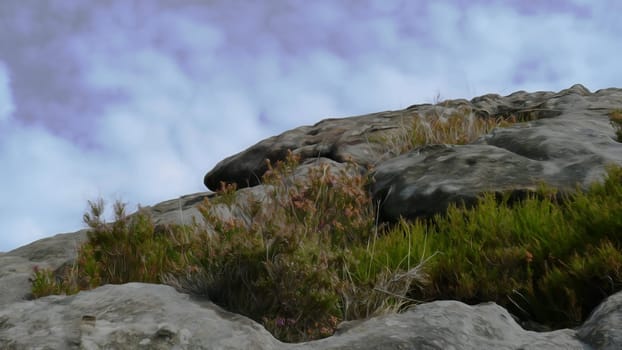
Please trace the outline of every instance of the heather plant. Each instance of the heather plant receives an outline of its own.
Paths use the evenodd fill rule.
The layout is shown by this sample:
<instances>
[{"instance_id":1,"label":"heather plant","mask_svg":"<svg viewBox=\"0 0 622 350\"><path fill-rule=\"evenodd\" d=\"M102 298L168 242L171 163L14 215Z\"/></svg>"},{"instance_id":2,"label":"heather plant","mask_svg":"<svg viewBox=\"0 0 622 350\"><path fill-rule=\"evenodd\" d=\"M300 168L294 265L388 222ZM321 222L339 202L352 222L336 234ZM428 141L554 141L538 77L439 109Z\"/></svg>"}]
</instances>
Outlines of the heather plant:
<instances>
[{"instance_id":1,"label":"heather plant","mask_svg":"<svg viewBox=\"0 0 622 350\"><path fill-rule=\"evenodd\" d=\"M498 127L506 127L518 120L513 116L492 118L479 116L472 112L470 108L464 107L460 107L451 112L449 115L432 115L427 118L416 118L411 131L411 147L415 147L427 144L466 144L474 141L481 136L489 132Z\"/></svg>"},{"instance_id":2,"label":"heather plant","mask_svg":"<svg viewBox=\"0 0 622 350\"><path fill-rule=\"evenodd\" d=\"M338 171L325 164L309 167L305 174L295 174L299 164L298 157L291 152L284 161L269 165L262 181L269 192L269 199L262 202L262 208L256 207L252 198L245 203L250 223L235 219L224 220L212 213L212 209L223 204L232 207L239 204L230 201L208 200L202 209L207 222L213 223L216 234L204 233L199 241L201 254L195 270L177 283L183 288L195 294L204 294L228 309L244 314L261 322L280 339L290 341L314 339L332 334L338 322L351 316L347 312L356 308L344 308L344 300L353 295L355 290L365 289L347 274L348 267L357 262L351 251L352 247L367 246L376 226L372 204L366 189L366 179L353 163Z\"/></svg>"},{"instance_id":3,"label":"heather plant","mask_svg":"<svg viewBox=\"0 0 622 350\"><path fill-rule=\"evenodd\" d=\"M33 298L37 298L53 294L61 294L63 290L60 284L56 280L55 272L50 269L45 268L41 268L38 266L33 267L33 275L31 279L31 293Z\"/></svg>"},{"instance_id":4,"label":"heather plant","mask_svg":"<svg viewBox=\"0 0 622 350\"><path fill-rule=\"evenodd\" d=\"M104 203L101 199L93 202L89 201L89 212L84 214L83 221L92 229L87 233L88 241L79 248L75 264L57 274L47 269L34 269L32 294L35 298L51 294L73 294L81 290L88 290L104 284L118 284L130 282L138 282L159 283L165 274L185 264L189 253L188 249L189 243L186 229L180 226L164 226L156 228L148 215L140 210L132 216L126 216L125 205L119 201L114 204L115 218L114 223L106 223L103 218L104 210Z\"/></svg>"}]
</instances>

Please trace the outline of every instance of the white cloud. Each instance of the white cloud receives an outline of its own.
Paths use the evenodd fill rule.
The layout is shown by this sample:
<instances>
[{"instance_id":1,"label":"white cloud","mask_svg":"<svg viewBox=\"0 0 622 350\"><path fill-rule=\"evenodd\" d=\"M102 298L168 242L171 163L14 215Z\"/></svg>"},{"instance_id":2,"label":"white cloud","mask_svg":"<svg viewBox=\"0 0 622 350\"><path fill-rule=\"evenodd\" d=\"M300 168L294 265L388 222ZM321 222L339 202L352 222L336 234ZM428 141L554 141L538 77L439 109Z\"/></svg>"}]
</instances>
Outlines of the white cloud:
<instances>
[{"instance_id":1,"label":"white cloud","mask_svg":"<svg viewBox=\"0 0 622 350\"><path fill-rule=\"evenodd\" d=\"M10 85L9 73L4 63L0 60L0 123L9 119L14 111L14 105Z\"/></svg>"},{"instance_id":2,"label":"white cloud","mask_svg":"<svg viewBox=\"0 0 622 350\"><path fill-rule=\"evenodd\" d=\"M354 115L434 101L437 94L444 98L467 98L490 92L504 94L519 90L558 90L580 82L592 89L620 85L622 43L618 38L622 25L616 18L621 6L617 2L572 4L508 2L503 7L499 2L471 1L312 1L301 6L298 2L187 1L182 4L161 0L140 3L117 0L101 5L68 6L68 1L46 6L35 0L0 2L0 17L11 30L0 33L0 50L7 69L0 68L0 165L0 252L44 235L77 229L87 200L101 196L110 201L116 199L148 205L191 192L203 190L202 176L219 160L269 136L328 117Z\"/></svg>"},{"instance_id":3,"label":"white cloud","mask_svg":"<svg viewBox=\"0 0 622 350\"><path fill-rule=\"evenodd\" d=\"M53 233L57 233L80 228L80 215L85 201L84 194L96 192L95 182L89 182L93 177L88 159L86 159L76 147L61 139L53 137L44 130L34 127L26 128L12 124L0 140L0 157L3 169L0 173L0 183L2 187L2 196L0 196L0 251L12 247L14 243L24 244L36 238L40 238Z\"/></svg>"}]
</instances>

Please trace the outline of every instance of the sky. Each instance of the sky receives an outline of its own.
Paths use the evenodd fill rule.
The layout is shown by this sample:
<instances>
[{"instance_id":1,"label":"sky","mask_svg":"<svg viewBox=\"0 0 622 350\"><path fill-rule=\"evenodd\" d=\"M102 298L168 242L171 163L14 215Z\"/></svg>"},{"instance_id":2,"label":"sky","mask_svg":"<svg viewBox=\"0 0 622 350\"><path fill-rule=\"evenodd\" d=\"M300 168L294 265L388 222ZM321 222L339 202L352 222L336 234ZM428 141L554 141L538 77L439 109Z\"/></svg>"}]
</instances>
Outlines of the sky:
<instances>
[{"instance_id":1,"label":"sky","mask_svg":"<svg viewBox=\"0 0 622 350\"><path fill-rule=\"evenodd\" d=\"M470 98L489 93L506 95L516 91L558 91L580 82L591 90L622 86L622 20L622 2L590 0L563 1L403 0L279 0L269 1L207 0L108 0L90 1L58 0L0 0L0 251L7 251L46 236L83 229L82 217L88 201L103 198L108 204L120 199L132 209L204 190L203 177L219 160L238 152L267 137L330 117L342 117L394 109L452 98Z\"/></svg>"}]
</instances>

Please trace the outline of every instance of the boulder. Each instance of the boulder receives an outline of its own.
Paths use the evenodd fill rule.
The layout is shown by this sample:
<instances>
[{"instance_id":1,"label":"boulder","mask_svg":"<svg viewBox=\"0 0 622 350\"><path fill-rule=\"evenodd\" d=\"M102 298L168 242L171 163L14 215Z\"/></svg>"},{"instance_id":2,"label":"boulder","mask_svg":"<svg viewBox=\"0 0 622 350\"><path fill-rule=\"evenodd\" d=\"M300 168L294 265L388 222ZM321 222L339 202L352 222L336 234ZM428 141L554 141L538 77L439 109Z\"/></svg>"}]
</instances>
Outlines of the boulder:
<instances>
[{"instance_id":1,"label":"boulder","mask_svg":"<svg viewBox=\"0 0 622 350\"><path fill-rule=\"evenodd\" d=\"M267 171L266 158L273 162L284 160L289 149L299 156L303 162L308 159L328 158L341 163L351 160L364 167L371 166L384 159L391 157L382 141L389 139L402 132L405 124L412 120L412 113L405 110L376 113L355 117L323 120L312 126L302 126L262 141L242 152L222 160L210 171L204 176L204 184L212 191L219 189L221 182L237 184L238 188L253 186L260 184L262 175Z\"/></svg>"},{"instance_id":2,"label":"boulder","mask_svg":"<svg viewBox=\"0 0 622 350\"><path fill-rule=\"evenodd\" d=\"M619 331L622 326L622 293L611 296L579 330L566 329L539 333L522 329L505 309L493 303L471 306L455 301L437 301L412 307L404 313L387 315L344 325L332 337L300 344L285 344L275 339L260 325L249 319L223 310L210 302L179 293L169 286L138 283L130 283L122 285L108 285L70 296L52 296L9 304L0 309L0 348L6 349L250 349L505 349L619 349L622 345Z\"/></svg>"},{"instance_id":3,"label":"boulder","mask_svg":"<svg viewBox=\"0 0 622 350\"><path fill-rule=\"evenodd\" d=\"M474 204L478 195L485 191L522 196L543 184L565 191L572 191L578 186L584 189L594 182L602 181L608 165L622 165L622 143L618 142L608 115L613 109L622 107L622 90L616 89L601 90L591 95L584 87L576 86L557 94L545 93L516 93L506 97L475 98L472 102L474 110L491 114L502 113L524 114L535 110L530 103L537 103L537 119L494 130L468 145L436 145L420 147L400 156L379 163L372 175L374 179L371 189L374 198L382 203L381 210L382 218L395 221L401 217L412 218L443 212L451 203L470 205ZM527 104L527 108L510 107L517 105L519 100Z\"/></svg>"},{"instance_id":4,"label":"boulder","mask_svg":"<svg viewBox=\"0 0 622 350\"><path fill-rule=\"evenodd\" d=\"M88 292L83 292L70 296L52 296L4 306L0 311L0 348L7 349L163 349L279 349L279 343L261 326L241 316L229 313L208 302L193 300L187 295L177 293L171 286L129 283L122 285L106 285Z\"/></svg>"},{"instance_id":5,"label":"boulder","mask_svg":"<svg viewBox=\"0 0 622 350\"><path fill-rule=\"evenodd\" d=\"M485 191L522 195L544 184L563 190L574 190L577 185L584 188L593 182L602 180L608 164L622 165L622 143L618 142L608 115L612 110L622 108L622 89L604 89L592 93L582 85L575 85L559 92L516 92L505 97L493 94L474 98L470 101L462 99L445 101L436 105L424 104L411 106L403 110L383 112L348 118L326 119L312 126L303 126L262 141L244 151L223 160L204 176L204 182L209 189L216 190L221 182L237 184L240 188L260 184L261 177L267 169L265 160L277 161L283 159L289 149L304 160L311 160L323 157L340 163L351 160L364 167L373 167L371 191L375 201L381 202L381 217L386 220L432 215L444 211L450 203L472 205L479 194ZM408 153L399 155L387 144L403 137L405 128L416 118L442 117L465 110L480 118L515 117L520 123L496 129L468 145L430 145L414 149Z\"/></svg>"}]
</instances>

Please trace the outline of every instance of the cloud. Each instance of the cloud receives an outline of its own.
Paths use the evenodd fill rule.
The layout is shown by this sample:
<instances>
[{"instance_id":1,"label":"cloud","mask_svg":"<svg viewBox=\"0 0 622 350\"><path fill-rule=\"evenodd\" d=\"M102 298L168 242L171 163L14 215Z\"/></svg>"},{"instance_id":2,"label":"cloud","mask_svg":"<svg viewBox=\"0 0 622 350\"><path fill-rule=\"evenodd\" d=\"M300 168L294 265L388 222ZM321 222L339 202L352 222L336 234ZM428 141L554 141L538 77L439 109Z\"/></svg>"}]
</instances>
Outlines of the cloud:
<instances>
[{"instance_id":1,"label":"cloud","mask_svg":"<svg viewBox=\"0 0 622 350\"><path fill-rule=\"evenodd\" d=\"M8 127L0 142L0 157L4 168L0 175L0 183L2 187L2 196L0 196L0 235L2 239L2 249L8 245L7 241L13 243L24 243L51 233L55 233L79 228L80 216L76 215L69 220L66 206L73 207L77 204L82 211L86 193L96 193L96 185L87 180L92 177L87 160L76 147L61 139L52 136L45 130L35 127L25 128L17 124Z\"/></svg>"},{"instance_id":2,"label":"cloud","mask_svg":"<svg viewBox=\"0 0 622 350\"><path fill-rule=\"evenodd\" d=\"M54 233L78 229L86 201L101 196L110 201L118 199L147 205L203 189L202 176L218 161L263 139L299 125L314 123L325 117L347 116L403 107L442 98L468 98L491 92L504 94L519 90L559 90L580 82L592 89L620 85L622 43L618 38L622 26L616 17L622 10L618 2L555 1L539 2L509 1L344 1L316 0L301 6L299 2L189 1L162 0L143 2L112 0L102 4L79 4L69 1L42 2L34 0L0 2L0 57L6 68L0 67L0 162L7 171L0 172L0 251Z\"/></svg>"},{"instance_id":3,"label":"cloud","mask_svg":"<svg viewBox=\"0 0 622 350\"><path fill-rule=\"evenodd\" d=\"M4 64L0 60L0 124L9 120L15 109L14 106L10 85L9 73Z\"/></svg>"}]
</instances>

